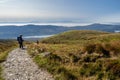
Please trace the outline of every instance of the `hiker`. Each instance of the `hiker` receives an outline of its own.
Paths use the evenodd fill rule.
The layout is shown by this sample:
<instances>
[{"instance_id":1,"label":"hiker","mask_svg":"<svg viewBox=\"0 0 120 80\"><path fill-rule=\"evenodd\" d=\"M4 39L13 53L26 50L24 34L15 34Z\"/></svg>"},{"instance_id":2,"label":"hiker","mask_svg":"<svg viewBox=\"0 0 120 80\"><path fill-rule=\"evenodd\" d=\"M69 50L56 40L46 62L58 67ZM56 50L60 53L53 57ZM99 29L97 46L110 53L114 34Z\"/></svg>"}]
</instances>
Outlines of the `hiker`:
<instances>
[{"instance_id":1,"label":"hiker","mask_svg":"<svg viewBox=\"0 0 120 80\"><path fill-rule=\"evenodd\" d=\"M22 37L22 36L21 34L18 38L17 36L17 40L19 44L19 48L23 49L23 41L24 41Z\"/></svg>"}]
</instances>

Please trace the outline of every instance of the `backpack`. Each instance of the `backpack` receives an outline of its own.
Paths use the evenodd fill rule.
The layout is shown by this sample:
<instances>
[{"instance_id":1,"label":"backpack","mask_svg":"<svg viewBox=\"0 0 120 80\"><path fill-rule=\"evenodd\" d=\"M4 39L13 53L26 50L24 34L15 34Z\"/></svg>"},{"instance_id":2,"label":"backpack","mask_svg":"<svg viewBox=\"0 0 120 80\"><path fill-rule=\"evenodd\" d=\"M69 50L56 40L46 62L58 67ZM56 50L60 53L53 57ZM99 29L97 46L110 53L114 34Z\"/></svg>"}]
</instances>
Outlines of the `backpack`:
<instances>
[{"instance_id":1,"label":"backpack","mask_svg":"<svg viewBox=\"0 0 120 80\"><path fill-rule=\"evenodd\" d=\"M20 41L20 37L17 37L17 41Z\"/></svg>"}]
</instances>

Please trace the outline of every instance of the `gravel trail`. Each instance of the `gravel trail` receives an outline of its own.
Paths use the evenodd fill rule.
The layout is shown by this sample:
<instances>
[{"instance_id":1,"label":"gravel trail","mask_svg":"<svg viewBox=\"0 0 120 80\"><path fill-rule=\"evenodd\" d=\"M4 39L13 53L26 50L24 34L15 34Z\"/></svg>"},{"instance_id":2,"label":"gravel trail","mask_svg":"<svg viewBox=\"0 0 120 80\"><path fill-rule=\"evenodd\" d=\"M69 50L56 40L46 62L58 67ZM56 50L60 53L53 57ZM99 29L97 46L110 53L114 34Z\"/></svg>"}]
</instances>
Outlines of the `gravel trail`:
<instances>
[{"instance_id":1,"label":"gravel trail","mask_svg":"<svg viewBox=\"0 0 120 80\"><path fill-rule=\"evenodd\" d=\"M3 73L3 75L5 79L6 80L54 80L50 74L46 71L38 68L38 67L32 60L29 55L28 55L26 50L16 49L12 51L11 51L8 56L7 59L3 64L3 70L4 68Z\"/></svg>"}]
</instances>

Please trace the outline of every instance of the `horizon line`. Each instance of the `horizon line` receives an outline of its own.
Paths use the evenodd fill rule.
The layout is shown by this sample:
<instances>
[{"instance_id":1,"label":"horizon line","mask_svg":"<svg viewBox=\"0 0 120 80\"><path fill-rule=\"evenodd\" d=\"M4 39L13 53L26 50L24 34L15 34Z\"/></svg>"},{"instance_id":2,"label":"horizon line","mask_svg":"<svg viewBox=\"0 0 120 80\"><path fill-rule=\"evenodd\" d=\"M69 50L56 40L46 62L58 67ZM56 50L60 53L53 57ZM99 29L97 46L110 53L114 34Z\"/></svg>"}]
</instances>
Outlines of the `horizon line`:
<instances>
[{"instance_id":1,"label":"horizon line","mask_svg":"<svg viewBox=\"0 0 120 80\"><path fill-rule=\"evenodd\" d=\"M94 24L108 24L113 25L115 23L31 23L27 22L29 23L22 22L24 23L21 22L17 23L19 22L11 23L1 23L0 21L0 26L19 26L32 25L47 25L60 26L68 27L81 26L86 26Z\"/></svg>"}]
</instances>

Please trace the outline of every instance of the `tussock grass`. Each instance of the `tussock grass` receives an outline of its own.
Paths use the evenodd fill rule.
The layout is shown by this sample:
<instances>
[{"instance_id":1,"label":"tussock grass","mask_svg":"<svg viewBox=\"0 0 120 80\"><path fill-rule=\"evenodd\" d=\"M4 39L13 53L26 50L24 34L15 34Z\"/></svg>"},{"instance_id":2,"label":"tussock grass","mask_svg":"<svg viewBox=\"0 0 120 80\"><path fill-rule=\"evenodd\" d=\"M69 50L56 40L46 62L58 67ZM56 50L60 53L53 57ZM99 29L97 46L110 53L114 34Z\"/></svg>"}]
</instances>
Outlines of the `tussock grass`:
<instances>
[{"instance_id":1,"label":"tussock grass","mask_svg":"<svg viewBox=\"0 0 120 80\"><path fill-rule=\"evenodd\" d=\"M119 71L120 63L119 65L120 57L120 34L118 33L116 34L112 33L101 32L93 31L68 31L70 32L65 32L49 38L42 40L40 44L36 45L38 44L33 43L28 46L28 50L30 54L34 59L34 60L38 65L38 66L46 69L52 74L53 74L56 80L116 80L120 78ZM43 58L40 54L46 52L51 52L52 54L48 56L44 57Z\"/></svg>"}]
</instances>

